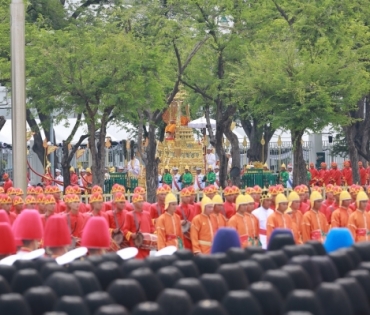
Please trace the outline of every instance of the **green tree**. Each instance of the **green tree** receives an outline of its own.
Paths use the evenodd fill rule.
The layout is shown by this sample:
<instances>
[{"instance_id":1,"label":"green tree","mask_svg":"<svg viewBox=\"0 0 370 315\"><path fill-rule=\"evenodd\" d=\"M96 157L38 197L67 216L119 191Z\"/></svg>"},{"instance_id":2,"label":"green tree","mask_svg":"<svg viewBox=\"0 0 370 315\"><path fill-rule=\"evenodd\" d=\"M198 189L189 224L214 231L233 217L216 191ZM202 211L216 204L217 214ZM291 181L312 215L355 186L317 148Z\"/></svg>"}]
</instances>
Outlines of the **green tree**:
<instances>
[{"instance_id":1,"label":"green tree","mask_svg":"<svg viewBox=\"0 0 370 315\"><path fill-rule=\"evenodd\" d=\"M38 106L43 112L48 113L57 109L57 120L63 119L72 113L79 116L81 122L85 122L88 127L88 142L92 158L93 170L93 183L103 185L104 181L105 151L106 130L109 122L113 121L134 103L133 93L140 82L136 81L141 64L141 60L137 58L137 49L130 35L115 27L110 27L107 23L96 18L91 24L82 19L75 25L71 24L66 29L55 31L42 30L35 32L32 41L34 45L29 47L28 54L33 59L29 82L29 96L31 105L37 102Z\"/></svg>"}]
</instances>

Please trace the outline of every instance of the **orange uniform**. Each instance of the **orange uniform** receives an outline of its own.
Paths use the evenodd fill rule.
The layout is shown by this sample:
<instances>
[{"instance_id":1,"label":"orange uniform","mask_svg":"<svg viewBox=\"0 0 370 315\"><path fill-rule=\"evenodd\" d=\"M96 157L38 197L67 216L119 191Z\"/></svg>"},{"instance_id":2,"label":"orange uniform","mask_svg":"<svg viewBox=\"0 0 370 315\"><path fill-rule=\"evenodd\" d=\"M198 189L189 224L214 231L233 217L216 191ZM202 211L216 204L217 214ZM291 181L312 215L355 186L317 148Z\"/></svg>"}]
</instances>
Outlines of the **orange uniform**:
<instances>
[{"instance_id":1,"label":"orange uniform","mask_svg":"<svg viewBox=\"0 0 370 315\"><path fill-rule=\"evenodd\" d=\"M224 215L220 213L219 214L213 213L210 216L211 220L217 227L216 231L220 228L225 227L227 226L227 222L228 222Z\"/></svg>"},{"instance_id":2,"label":"orange uniform","mask_svg":"<svg viewBox=\"0 0 370 315\"><path fill-rule=\"evenodd\" d=\"M253 214L245 213L244 215L237 213L228 220L227 225L229 227L235 228L239 235L240 241L243 248L250 246L260 246L259 235L259 221Z\"/></svg>"},{"instance_id":3,"label":"orange uniform","mask_svg":"<svg viewBox=\"0 0 370 315\"><path fill-rule=\"evenodd\" d=\"M369 227L370 229L370 214L367 212L363 212L359 210L354 211L349 217L348 223L348 227L352 234L354 240L357 242L369 241L370 239L370 235L369 237L370 232Z\"/></svg>"},{"instance_id":4,"label":"orange uniform","mask_svg":"<svg viewBox=\"0 0 370 315\"><path fill-rule=\"evenodd\" d=\"M350 214L352 214L352 210L351 210L348 208L339 207L332 213L331 222L331 228L347 227Z\"/></svg>"},{"instance_id":5,"label":"orange uniform","mask_svg":"<svg viewBox=\"0 0 370 315\"><path fill-rule=\"evenodd\" d=\"M273 229L282 228L291 230L294 235L295 240L298 240L298 235L295 234L293 230L293 222L291 218L288 214L281 213L281 212L277 210L269 216L267 220L267 242L269 242Z\"/></svg>"},{"instance_id":6,"label":"orange uniform","mask_svg":"<svg viewBox=\"0 0 370 315\"><path fill-rule=\"evenodd\" d=\"M180 217L175 213L172 215L167 212L165 212L158 218L156 223L157 239L157 244L158 250L168 246L175 246L180 249L183 248L184 241L184 237L182 232L181 223Z\"/></svg>"},{"instance_id":7,"label":"orange uniform","mask_svg":"<svg viewBox=\"0 0 370 315\"><path fill-rule=\"evenodd\" d=\"M303 215L301 226L302 241L304 243L310 240L314 240L323 241L328 231L329 226L326 218L324 214L318 211L311 210L307 212Z\"/></svg>"},{"instance_id":8,"label":"orange uniform","mask_svg":"<svg viewBox=\"0 0 370 315\"><path fill-rule=\"evenodd\" d=\"M301 227L301 223L303 218L303 214L298 210L294 212L292 212L291 217L292 221L296 224L299 234L301 234L300 227Z\"/></svg>"},{"instance_id":9,"label":"orange uniform","mask_svg":"<svg viewBox=\"0 0 370 315\"><path fill-rule=\"evenodd\" d=\"M192 221L190 232L193 252L198 253L208 254L211 252L211 248L214 236L217 229L217 226L211 221L210 217L202 213L194 217Z\"/></svg>"}]
</instances>

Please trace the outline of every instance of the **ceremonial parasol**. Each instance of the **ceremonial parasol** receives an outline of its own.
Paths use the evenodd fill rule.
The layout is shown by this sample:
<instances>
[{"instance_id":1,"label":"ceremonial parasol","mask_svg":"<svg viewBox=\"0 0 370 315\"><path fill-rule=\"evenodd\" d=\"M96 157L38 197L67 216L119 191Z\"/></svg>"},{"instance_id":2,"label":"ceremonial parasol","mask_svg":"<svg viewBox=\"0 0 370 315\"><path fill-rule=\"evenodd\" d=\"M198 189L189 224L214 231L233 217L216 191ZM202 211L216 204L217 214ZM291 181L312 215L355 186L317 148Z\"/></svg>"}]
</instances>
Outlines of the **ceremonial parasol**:
<instances>
[{"instance_id":1,"label":"ceremonial parasol","mask_svg":"<svg viewBox=\"0 0 370 315\"><path fill-rule=\"evenodd\" d=\"M189 122L188 124L188 128L189 127L197 129L202 129L207 127L207 121L205 117L204 116L202 117L197 119ZM215 129L216 127L216 121L212 119L210 119L210 124L212 129Z\"/></svg>"}]
</instances>

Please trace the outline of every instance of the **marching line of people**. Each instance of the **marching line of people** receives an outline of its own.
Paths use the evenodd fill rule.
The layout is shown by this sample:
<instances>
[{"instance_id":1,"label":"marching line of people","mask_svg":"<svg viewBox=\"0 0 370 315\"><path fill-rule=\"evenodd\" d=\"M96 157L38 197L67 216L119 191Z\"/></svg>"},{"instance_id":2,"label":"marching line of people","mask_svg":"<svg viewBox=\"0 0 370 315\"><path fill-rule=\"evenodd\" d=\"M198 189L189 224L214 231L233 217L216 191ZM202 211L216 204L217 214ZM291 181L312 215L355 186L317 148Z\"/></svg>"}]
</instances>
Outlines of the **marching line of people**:
<instances>
[{"instance_id":1,"label":"marching line of people","mask_svg":"<svg viewBox=\"0 0 370 315\"><path fill-rule=\"evenodd\" d=\"M50 218L59 217L66 223L71 243L68 248L55 251L52 255L63 254L66 250L80 246L91 248L93 253L107 251L116 251L122 248L135 246L139 250L136 258L146 258L152 250L158 250L171 245L192 250L194 254L209 254L215 233L223 226L237 230L243 248L250 246L261 246L266 249L274 229L281 228L291 230L297 245L312 240L323 242L330 228L347 226L356 242L367 241L370 236L370 204L368 196L370 188L365 192L361 186L355 185L350 186L348 191L330 184L326 186L326 200L322 196L322 187L312 186L310 195L307 185L298 185L286 196L282 185L271 186L266 190L258 186L245 188L245 195L235 186L225 188L222 197L214 184L204 188L201 202L195 202L197 193L193 186L183 188L180 192L180 203L168 184L160 187L156 191L157 202L152 204L146 202L146 190L141 187L135 188L131 203L125 197L125 188L117 183L112 189L112 201L104 202L102 187L92 186L88 205L81 202L81 189L77 186L68 186L62 201L59 186L47 186L43 191L41 187L28 187L25 200L21 189L10 187L7 192L0 190L0 222L12 226L14 240L19 250L31 250L50 243L40 230L31 232L39 225L29 223L33 220L40 220L42 229L47 227ZM5 247L8 240L2 233L3 224L0 228L1 245L0 254L5 254L1 247ZM33 238L22 236L23 230L28 231ZM27 221L19 219L27 214ZM54 236L55 245L61 245L57 241ZM40 219L29 219L35 215Z\"/></svg>"}]
</instances>

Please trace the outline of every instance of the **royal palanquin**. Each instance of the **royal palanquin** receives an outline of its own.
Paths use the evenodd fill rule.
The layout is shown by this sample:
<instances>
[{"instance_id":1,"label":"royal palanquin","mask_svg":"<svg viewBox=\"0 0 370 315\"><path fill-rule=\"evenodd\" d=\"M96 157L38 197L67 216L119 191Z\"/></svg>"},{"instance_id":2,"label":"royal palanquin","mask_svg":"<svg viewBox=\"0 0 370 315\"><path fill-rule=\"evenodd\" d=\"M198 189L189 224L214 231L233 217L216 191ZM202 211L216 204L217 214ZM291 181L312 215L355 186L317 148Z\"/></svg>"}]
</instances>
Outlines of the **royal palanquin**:
<instances>
[{"instance_id":1,"label":"royal palanquin","mask_svg":"<svg viewBox=\"0 0 370 315\"><path fill-rule=\"evenodd\" d=\"M204 168L204 161L203 146L200 142L195 140L194 136L193 129L187 126L187 125L190 120L189 105L183 105L183 101L185 97L185 93L180 92L176 96L174 100L164 114L163 119L167 124L166 132L167 130L174 131L174 133L166 133L166 136L163 142L158 142L157 151L157 155L160 160L159 170L161 174L165 167L165 166L169 166L170 172L173 167L178 167L180 175L184 173L185 166L189 166L191 174L196 175L196 167Z\"/></svg>"}]
</instances>

